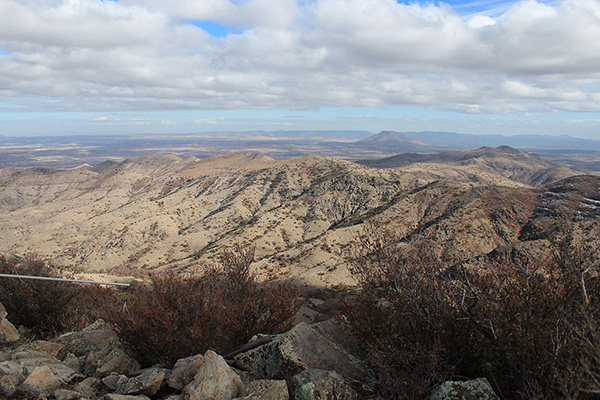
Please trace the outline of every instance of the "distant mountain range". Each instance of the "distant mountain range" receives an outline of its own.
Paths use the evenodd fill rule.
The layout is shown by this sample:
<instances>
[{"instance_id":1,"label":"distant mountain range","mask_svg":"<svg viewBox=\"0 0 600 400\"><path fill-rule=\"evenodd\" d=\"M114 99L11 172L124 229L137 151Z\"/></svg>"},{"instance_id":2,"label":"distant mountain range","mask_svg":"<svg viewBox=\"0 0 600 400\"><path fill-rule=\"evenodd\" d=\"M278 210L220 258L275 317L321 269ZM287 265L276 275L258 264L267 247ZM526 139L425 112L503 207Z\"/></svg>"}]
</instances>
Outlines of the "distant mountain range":
<instances>
[{"instance_id":1,"label":"distant mountain range","mask_svg":"<svg viewBox=\"0 0 600 400\"><path fill-rule=\"evenodd\" d=\"M284 159L312 155L333 156L353 161L388 157L403 153L436 153L461 151L483 147L509 146L516 149L533 152L556 161L592 170L600 170L600 141L576 138L569 136L546 136L540 135L512 136L463 134L448 132L405 132L383 131L374 135L366 131L337 130L325 131L296 130L284 131L211 132L204 133L147 135L95 135L28 137L0 137L0 167L36 167L71 168L85 164L96 165L108 160L116 162L153 154L174 154L182 158L193 156L203 158L239 151L259 152L276 159Z\"/></svg>"},{"instance_id":2,"label":"distant mountain range","mask_svg":"<svg viewBox=\"0 0 600 400\"><path fill-rule=\"evenodd\" d=\"M383 131L375 135L354 143L359 146L367 146L381 148L394 149L400 152L413 151L427 151L464 148L476 148L484 146L491 147L496 147L505 145L522 150L573 150L600 151L600 140L583 139L565 135L558 136L540 135L517 135L513 136L461 134L452 132L425 131L421 132L405 132Z\"/></svg>"}]
</instances>

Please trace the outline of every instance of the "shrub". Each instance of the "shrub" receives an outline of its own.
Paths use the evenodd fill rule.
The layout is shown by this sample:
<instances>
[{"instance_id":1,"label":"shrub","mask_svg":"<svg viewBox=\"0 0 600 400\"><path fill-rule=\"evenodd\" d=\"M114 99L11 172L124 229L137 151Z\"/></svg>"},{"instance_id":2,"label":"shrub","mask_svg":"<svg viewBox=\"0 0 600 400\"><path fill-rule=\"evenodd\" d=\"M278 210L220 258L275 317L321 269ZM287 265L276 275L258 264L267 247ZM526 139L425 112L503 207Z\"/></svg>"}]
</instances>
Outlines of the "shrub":
<instances>
[{"instance_id":1,"label":"shrub","mask_svg":"<svg viewBox=\"0 0 600 400\"><path fill-rule=\"evenodd\" d=\"M467 357L471 351L463 347L469 340L464 336L472 336L465 321L458 320L461 314L456 305L450 282L440 278L445 268L444 256L435 252L435 247L430 244L417 247L400 249L397 236L381 226L369 225L359 241L352 258L352 273L358 281L360 289L355 300L350 305L346 314L351 331L364 345L368 354L367 360L374 369L376 381L372 383L377 394L386 398L425 398L433 386L452 376L461 357Z\"/></svg>"},{"instance_id":2,"label":"shrub","mask_svg":"<svg viewBox=\"0 0 600 400\"><path fill-rule=\"evenodd\" d=\"M253 260L254 249L244 249L238 246L222 255L223 266L221 270L212 269L200 277L185 279L169 273L152 277L150 288L139 288L131 299L124 307L114 311L109 318L117 326L121 338L130 344L137 353L139 361L147 365L157 364L172 365L178 358L205 352L208 348L221 352L245 343L256 333L279 333L291 328L298 304L295 290L288 285L267 286L258 284L248 269Z\"/></svg>"},{"instance_id":3,"label":"shrub","mask_svg":"<svg viewBox=\"0 0 600 400\"><path fill-rule=\"evenodd\" d=\"M99 305L105 305L113 301L113 290L92 285L86 285L63 282L8 278L1 278L0 283L0 301L6 308L13 324L22 325L30 329L33 334L42 338L50 338L58 334L71 330L81 329L101 316L103 312ZM21 259L15 258L9 259L0 255L0 273L52 277L62 277L59 271L49 264L31 255Z\"/></svg>"},{"instance_id":4,"label":"shrub","mask_svg":"<svg viewBox=\"0 0 600 400\"><path fill-rule=\"evenodd\" d=\"M371 225L360 239L352 259L354 276L358 279L360 290L347 315L350 329L364 344L377 378L373 385L375 392L386 398L422 398L437 384L448 378L487 377L504 398L584 398L600 388L600 336L596 330L599 320L598 253L578 243L567 233L551 240L553 253L548 259L534 259L524 252L513 250L475 266L461 265L455 257L436 253L436 246L429 242L402 244L395 234L384 227Z\"/></svg>"}]
</instances>

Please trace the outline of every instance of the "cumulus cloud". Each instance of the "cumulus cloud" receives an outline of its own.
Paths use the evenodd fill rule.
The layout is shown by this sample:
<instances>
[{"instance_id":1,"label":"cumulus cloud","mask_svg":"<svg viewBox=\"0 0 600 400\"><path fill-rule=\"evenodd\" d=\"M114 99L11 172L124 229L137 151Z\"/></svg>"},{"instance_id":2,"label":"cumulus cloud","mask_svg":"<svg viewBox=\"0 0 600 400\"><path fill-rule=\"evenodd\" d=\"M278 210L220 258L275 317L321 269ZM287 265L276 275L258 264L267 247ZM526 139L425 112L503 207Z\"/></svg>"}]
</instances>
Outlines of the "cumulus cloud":
<instances>
[{"instance_id":1,"label":"cumulus cloud","mask_svg":"<svg viewBox=\"0 0 600 400\"><path fill-rule=\"evenodd\" d=\"M566 0L550 5L531 0L515 3L498 14L461 15L447 4L400 4L393 0L252 0L170 1L154 0L121 0L117 2L94 0L0 0L0 103L28 106L32 110L58 110L85 111L288 108L293 110L326 107L373 107L406 106L432 107L466 113L522 113L562 111L600 111L600 2L596 0ZM207 20L243 30L220 39L189 22Z\"/></svg>"}]
</instances>

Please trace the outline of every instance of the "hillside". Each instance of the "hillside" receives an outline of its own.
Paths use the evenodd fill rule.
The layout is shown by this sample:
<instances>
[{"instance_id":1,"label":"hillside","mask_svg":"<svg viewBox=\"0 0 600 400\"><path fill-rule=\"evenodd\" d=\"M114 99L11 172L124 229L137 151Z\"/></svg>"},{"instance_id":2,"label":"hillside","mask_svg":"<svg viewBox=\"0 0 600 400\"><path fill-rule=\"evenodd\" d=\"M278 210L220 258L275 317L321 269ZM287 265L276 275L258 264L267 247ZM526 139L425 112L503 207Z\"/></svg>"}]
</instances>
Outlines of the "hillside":
<instances>
[{"instance_id":1,"label":"hillside","mask_svg":"<svg viewBox=\"0 0 600 400\"><path fill-rule=\"evenodd\" d=\"M137 268L148 269L174 268L194 273L215 261L224 247L240 242L256 246L256 271L264 279L293 277L308 285L322 286L350 282L344 256L365 221L378 220L395 229L408 239L427 236L458 250L466 257L487 253L499 245L516 240L520 228L528 219L536 205L537 191L516 182L509 186L487 186L480 183L442 180L418 172L371 168L335 158L312 156L280 161L255 153L236 153L202 160L165 155L143 157L100 168L63 170L8 168L0 171L0 207L2 211L0 251L13 254L35 253L76 270L128 274Z\"/></svg>"},{"instance_id":2,"label":"hillside","mask_svg":"<svg viewBox=\"0 0 600 400\"><path fill-rule=\"evenodd\" d=\"M430 151L438 146L433 146L422 141L416 138L410 137L398 132L390 131L383 131L377 134L358 141L352 144L356 147L382 151L387 152L400 150L403 151Z\"/></svg>"},{"instance_id":3,"label":"hillside","mask_svg":"<svg viewBox=\"0 0 600 400\"><path fill-rule=\"evenodd\" d=\"M520 151L507 146L501 146L496 148L482 147L478 149L465 151L422 154L412 153L406 153L382 159L357 161L361 164L377 168L395 168L401 171L416 174L433 179L446 179L464 182L477 182L483 184L541 186L582 173L568 166L557 164L549 160L530 153Z\"/></svg>"}]
</instances>

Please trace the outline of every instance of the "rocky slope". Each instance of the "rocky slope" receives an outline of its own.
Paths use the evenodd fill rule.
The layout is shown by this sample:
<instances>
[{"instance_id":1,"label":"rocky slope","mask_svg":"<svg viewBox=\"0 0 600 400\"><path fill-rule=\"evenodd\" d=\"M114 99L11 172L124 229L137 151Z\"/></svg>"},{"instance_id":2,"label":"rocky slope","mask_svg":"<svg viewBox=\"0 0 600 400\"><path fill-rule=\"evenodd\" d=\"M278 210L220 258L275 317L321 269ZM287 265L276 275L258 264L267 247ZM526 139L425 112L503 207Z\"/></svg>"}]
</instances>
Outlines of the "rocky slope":
<instances>
[{"instance_id":1,"label":"rocky slope","mask_svg":"<svg viewBox=\"0 0 600 400\"><path fill-rule=\"evenodd\" d=\"M8 341L0 340L0 398L13 400L32 399L77 400L147 400L151 399L190 400L216 399L225 400L308 400L312 399L331 400L351 400L359 397L356 389L360 390L369 373L356 348L348 345L348 336L338 323L332 320L312 324L300 323L289 331L278 335L266 336L221 356L209 349L205 354L198 354L179 359L173 366L142 366L131 356L113 328L101 319L80 331L66 333L51 341L12 338ZM462 382L445 382L432 393L432 399L459 399L451 394L457 390L476 396L486 395L491 399L499 399L485 379Z\"/></svg>"},{"instance_id":2,"label":"rocky slope","mask_svg":"<svg viewBox=\"0 0 600 400\"><path fill-rule=\"evenodd\" d=\"M381 221L410 239L423 234L454 247L466 256L486 253L502 243L515 240L520 228L534 211L537 190L495 172L494 178L507 186L482 185L480 177L493 172L474 173L474 179L439 180L435 174L413 171L370 168L339 159L316 156L277 161L260 154L236 153L207 159L183 159L170 155L149 156L95 169L82 168L66 170L8 168L0 171L0 207L2 211L0 251L15 254L35 253L77 270L128 274L135 268L151 269L172 268L194 272L215 261L224 246L243 243L257 247L255 269L265 280L291 276L308 285L321 286L350 282L343 255L366 221Z\"/></svg>"},{"instance_id":3,"label":"rocky slope","mask_svg":"<svg viewBox=\"0 0 600 400\"><path fill-rule=\"evenodd\" d=\"M414 173L430 179L447 179L464 182L476 182L481 184L506 185L541 186L582 173L569 166L557 164L536 155L520 151L507 146L501 146L496 148L482 147L476 150L424 154L406 153L382 159L358 161L361 164L378 168L394 168L404 172Z\"/></svg>"}]
</instances>

